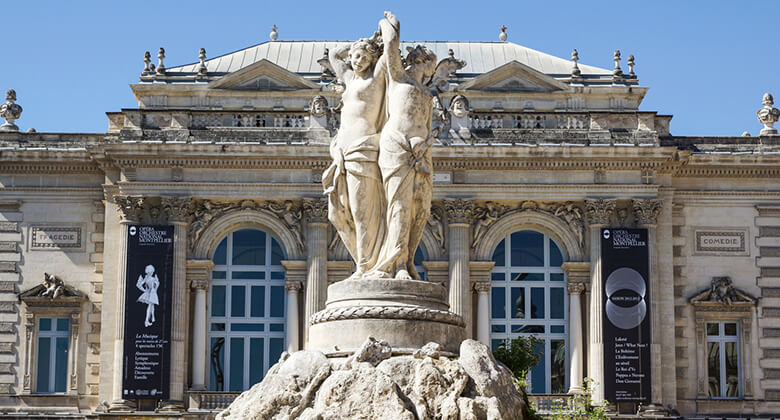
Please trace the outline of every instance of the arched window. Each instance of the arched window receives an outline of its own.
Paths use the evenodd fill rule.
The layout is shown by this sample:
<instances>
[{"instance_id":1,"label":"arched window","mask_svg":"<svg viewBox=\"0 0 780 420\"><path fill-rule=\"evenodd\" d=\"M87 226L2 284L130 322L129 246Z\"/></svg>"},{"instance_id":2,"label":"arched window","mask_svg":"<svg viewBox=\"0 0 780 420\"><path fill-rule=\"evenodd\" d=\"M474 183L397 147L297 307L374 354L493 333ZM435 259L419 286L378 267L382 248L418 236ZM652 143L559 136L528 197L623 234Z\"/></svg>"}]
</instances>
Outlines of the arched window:
<instances>
[{"instance_id":1,"label":"arched window","mask_svg":"<svg viewBox=\"0 0 780 420\"><path fill-rule=\"evenodd\" d=\"M262 379L267 371L278 359L285 347L285 274L281 262L285 258L283 249L275 238L263 231L245 229L228 234L217 247L213 256L214 267L211 274L209 322L210 367L209 389L215 391L244 391Z\"/></svg>"},{"instance_id":2,"label":"arched window","mask_svg":"<svg viewBox=\"0 0 780 420\"><path fill-rule=\"evenodd\" d=\"M426 281L428 280L425 270L422 264L422 262L427 260L427 256L421 243L417 248L414 255L414 264L421 278L421 280Z\"/></svg>"},{"instance_id":3,"label":"arched window","mask_svg":"<svg viewBox=\"0 0 780 420\"><path fill-rule=\"evenodd\" d=\"M567 345L567 305L564 274L561 268L563 261L562 253L556 243L546 235L535 231L517 231L507 235L495 248L492 259L495 263L491 276L491 343L494 350L502 341L519 336L535 336L544 342L536 346L535 351L542 353L541 362L529 372L530 393L567 393L566 369L568 356Z\"/></svg>"}]
</instances>

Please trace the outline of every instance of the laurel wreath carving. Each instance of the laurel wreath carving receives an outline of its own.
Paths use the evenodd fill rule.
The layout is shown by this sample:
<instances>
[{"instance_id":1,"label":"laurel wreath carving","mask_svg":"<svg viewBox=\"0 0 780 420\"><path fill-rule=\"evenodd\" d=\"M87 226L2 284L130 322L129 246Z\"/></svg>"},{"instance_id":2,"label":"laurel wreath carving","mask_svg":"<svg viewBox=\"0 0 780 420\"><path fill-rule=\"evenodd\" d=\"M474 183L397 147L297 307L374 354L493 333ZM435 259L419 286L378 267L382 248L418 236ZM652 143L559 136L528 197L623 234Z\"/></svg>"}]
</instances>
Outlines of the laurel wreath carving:
<instances>
[{"instance_id":1,"label":"laurel wreath carving","mask_svg":"<svg viewBox=\"0 0 780 420\"><path fill-rule=\"evenodd\" d=\"M311 320L311 325L320 323L339 320L358 319L405 319L431 321L455 325L461 327L465 327L465 323L460 316L450 312L442 310L409 306L353 306L351 307L342 307L323 310L312 315Z\"/></svg>"}]
</instances>

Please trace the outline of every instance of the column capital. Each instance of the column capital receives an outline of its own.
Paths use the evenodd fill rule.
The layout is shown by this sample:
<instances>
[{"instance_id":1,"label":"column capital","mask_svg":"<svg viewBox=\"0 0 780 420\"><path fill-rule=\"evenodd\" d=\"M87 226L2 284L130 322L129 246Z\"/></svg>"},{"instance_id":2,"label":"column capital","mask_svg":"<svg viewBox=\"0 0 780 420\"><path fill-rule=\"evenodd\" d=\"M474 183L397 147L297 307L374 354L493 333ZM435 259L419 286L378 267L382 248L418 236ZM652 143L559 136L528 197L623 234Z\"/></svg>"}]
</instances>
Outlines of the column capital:
<instances>
[{"instance_id":1,"label":"column capital","mask_svg":"<svg viewBox=\"0 0 780 420\"><path fill-rule=\"evenodd\" d=\"M209 274L212 269L214 265L213 261L209 260L187 260L186 265L186 275L188 279L193 280L202 280L207 281L209 278Z\"/></svg>"},{"instance_id":2,"label":"column capital","mask_svg":"<svg viewBox=\"0 0 780 420\"><path fill-rule=\"evenodd\" d=\"M124 222L134 223L139 221L143 208L143 197L139 196L114 195L113 199L120 214L121 221Z\"/></svg>"},{"instance_id":3,"label":"column capital","mask_svg":"<svg viewBox=\"0 0 780 420\"><path fill-rule=\"evenodd\" d=\"M599 198L595 199L586 199L584 200L587 219L591 227L606 226L609 222L610 217L615 209L616 203L616 199L604 199Z\"/></svg>"},{"instance_id":4,"label":"column capital","mask_svg":"<svg viewBox=\"0 0 780 420\"><path fill-rule=\"evenodd\" d=\"M561 269L566 273L567 277L570 282L581 282L586 283L590 282L590 276L591 262L565 262L561 265Z\"/></svg>"},{"instance_id":5,"label":"column capital","mask_svg":"<svg viewBox=\"0 0 780 420\"><path fill-rule=\"evenodd\" d=\"M163 196L161 199L161 204L168 217L168 221L172 223L187 223L190 216L191 198L187 197L173 197Z\"/></svg>"},{"instance_id":6,"label":"column capital","mask_svg":"<svg viewBox=\"0 0 780 420\"><path fill-rule=\"evenodd\" d=\"M491 289L491 285L490 282L483 282L479 281L481 282L474 282L473 285L474 290L479 294L485 294L489 293Z\"/></svg>"},{"instance_id":7,"label":"column capital","mask_svg":"<svg viewBox=\"0 0 780 420\"><path fill-rule=\"evenodd\" d=\"M191 289L197 292L198 291L205 291L208 287L208 281L204 279L193 279L195 280L190 280L189 285L190 289Z\"/></svg>"},{"instance_id":8,"label":"column capital","mask_svg":"<svg viewBox=\"0 0 780 420\"><path fill-rule=\"evenodd\" d=\"M474 205L474 201L469 199L464 200L464 199L457 198L455 199L443 199L443 205L448 217L448 221L450 225L457 224L464 224L469 225L471 222Z\"/></svg>"},{"instance_id":9,"label":"column capital","mask_svg":"<svg viewBox=\"0 0 780 420\"><path fill-rule=\"evenodd\" d=\"M657 219L662 210L662 200L656 199L632 199L632 206L637 225L649 227L654 227L657 223Z\"/></svg>"},{"instance_id":10,"label":"column capital","mask_svg":"<svg viewBox=\"0 0 780 420\"><path fill-rule=\"evenodd\" d=\"M303 198L303 211L309 223L328 223L328 200L324 198Z\"/></svg>"},{"instance_id":11,"label":"column capital","mask_svg":"<svg viewBox=\"0 0 780 420\"><path fill-rule=\"evenodd\" d=\"M578 295L582 294L585 290L586 288L586 284L582 282L573 282L569 281L568 283L567 281L567 290L570 295Z\"/></svg>"},{"instance_id":12,"label":"column capital","mask_svg":"<svg viewBox=\"0 0 780 420\"><path fill-rule=\"evenodd\" d=\"M286 274L287 281L301 281L306 279L307 267L307 260L282 260L281 263L285 270Z\"/></svg>"},{"instance_id":13,"label":"column capital","mask_svg":"<svg viewBox=\"0 0 780 420\"><path fill-rule=\"evenodd\" d=\"M288 292L299 293L302 289L302 282L300 281L286 281L285 284L285 288Z\"/></svg>"}]
</instances>

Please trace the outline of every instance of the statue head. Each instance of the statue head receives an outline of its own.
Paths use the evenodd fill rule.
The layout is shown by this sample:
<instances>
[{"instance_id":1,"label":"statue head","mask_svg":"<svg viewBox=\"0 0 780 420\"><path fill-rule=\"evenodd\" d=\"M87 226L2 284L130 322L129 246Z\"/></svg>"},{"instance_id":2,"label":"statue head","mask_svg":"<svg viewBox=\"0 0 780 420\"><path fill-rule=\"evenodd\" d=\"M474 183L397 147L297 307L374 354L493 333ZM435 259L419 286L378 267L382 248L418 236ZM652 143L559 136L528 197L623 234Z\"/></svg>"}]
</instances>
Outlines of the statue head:
<instances>
[{"instance_id":1,"label":"statue head","mask_svg":"<svg viewBox=\"0 0 780 420\"><path fill-rule=\"evenodd\" d=\"M9 89L6 94L6 100L11 102L16 101L17 97L16 98L16 93L14 89Z\"/></svg>"},{"instance_id":2,"label":"statue head","mask_svg":"<svg viewBox=\"0 0 780 420\"><path fill-rule=\"evenodd\" d=\"M353 70L359 74L365 73L371 69L378 59L381 53L379 46L372 39L362 38L352 44L349 51L350 62Z\"/></svg>"},{"instance_id":3,"label":"statue head","mask_svg":"<svg viewBox=\"0 0 780 420\"><path fill-rule=\"evenodd\" d=\"M437 59L436 55L428 48L422 45L417 45L415 48L407 47L408 54L405 59L405 64L407 72L417 73L412 77L416 78L419 77L421 81L434 75Z\"/></svg>"},{"instance_id":4,"label":"statue head","mask_svg":"<svg viewBox=\"0 0 780 420\"><path fill-rule=\"evenodd\" d=\"M769 93L765 93L763 96L762 100L762 104L766 106L772 106L774 102L773 101L773 96Z\"/></svg>"},{"instance_id":5,"label":"statue head","mask_svg":"<svg viewBox=\"0 0 780 420\"><path fill-rule=\"evenodd\" d=\"M149 209L149 214L151 218L151 219L156 220L159 218L161 211L159 207L155 206Z\"/></svg>"},{"instance_id":6,"label":"statue head","mask_svg":"<svg viewBox=\"0 0 780 420\"><path fill-rule=\"evenodd\" d=\"M469 110L469 105L468 100L465 96L461 95L456 95L452 100L450 104L449 111L456 117L461 118L466 116Z\"/></svg>"},{"instance_id":7,"label":"statue head","mask_svg":"<svg viewBox=\"0 0 780 420\"><path fill-rule=\"evenodd\" d=\"M317 95L313 97L310 103L310 112L313 116L318 117L322 117L327 113L328 109L328 102L326 98L322 95Z\"/></svg>"}]
</instances>

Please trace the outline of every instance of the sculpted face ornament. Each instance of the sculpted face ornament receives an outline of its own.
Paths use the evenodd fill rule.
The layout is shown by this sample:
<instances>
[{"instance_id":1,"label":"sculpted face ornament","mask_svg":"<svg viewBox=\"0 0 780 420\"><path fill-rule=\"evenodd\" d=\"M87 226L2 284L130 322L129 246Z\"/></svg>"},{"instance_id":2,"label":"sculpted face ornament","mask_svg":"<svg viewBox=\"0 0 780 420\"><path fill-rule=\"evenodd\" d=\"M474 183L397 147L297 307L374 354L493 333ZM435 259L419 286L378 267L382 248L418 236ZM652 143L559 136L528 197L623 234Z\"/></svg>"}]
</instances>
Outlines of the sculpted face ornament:
<instances>
[{"instance_id":1,"label":"sculpted face ornament","mask_svg":"<svg viewBox=\"0 0 780 420\"><path fill-rule=\"evenodd\" d=\"M462 118L467 116L469 110L469 106L468 101L466 97L462 95L456 95L452 100L450 107L450 111L455 117Z\"/></svg>"},{"instance_id":2,"label":"sculpted face ornament","mask_svg":"<svg viewBox=\"0 0 780 420\"><path fill-rule=\"evenodd\" d=\"M625 267L622 267L612 272L608 277L604 287L607 299L605 307L607 318L617 327L621 329L631 329L639 326L644 319L647 313L647 306L645 301L646 291L645 282L640 273L633 269Z\"/></svg>"},{"instance_id":3,"label":"sculpted face ornament","mask_svg":"<svg viewBox=\"0 0 780 420\"><path fill-rule=\"evenodd\" d=\"M316 117L322 117L326 115L328 111L328 103L326 98L321 95L316 95L312 100L310 106L311 114Z\"/></svg>"}]
</instances>

